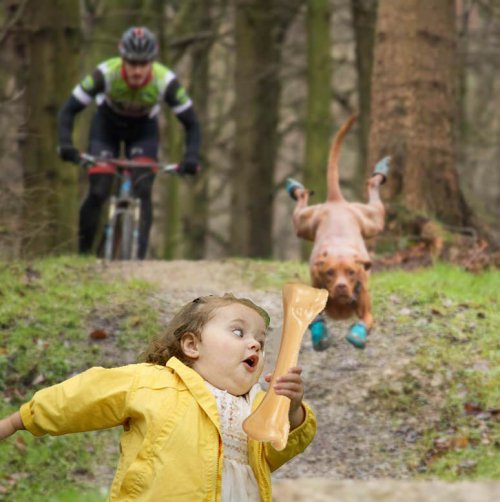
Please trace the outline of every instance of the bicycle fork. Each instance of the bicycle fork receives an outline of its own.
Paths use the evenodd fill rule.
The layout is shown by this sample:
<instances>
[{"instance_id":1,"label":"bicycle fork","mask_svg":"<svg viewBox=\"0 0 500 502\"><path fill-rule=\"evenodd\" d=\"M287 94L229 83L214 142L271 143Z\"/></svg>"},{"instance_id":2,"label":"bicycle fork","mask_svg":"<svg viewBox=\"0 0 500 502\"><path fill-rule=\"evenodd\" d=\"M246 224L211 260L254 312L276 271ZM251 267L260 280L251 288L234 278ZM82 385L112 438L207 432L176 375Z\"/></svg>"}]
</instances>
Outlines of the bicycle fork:
<instances>
[{"instance_id":1,"label":"bicycle fork","mask_svg":"<svg viewBox=\"0 0 500 502\"><path fill-rule=\"evenodd\" d=\"M132 207L133 217L133 224L132 243L131 258L135 260L138 256L139 237L140 221L140 215L141 203L140 199L134 199Z\"/></svg>"},{"instance_id":2,"label":"bicycle fork","mask_svg":"<svg viewBox=\"0 0 500 502\"><path fill-rule=\"evenodd\" d=\"M141 202L140 199L129 199L127 207L118 207L118 199L115 195L110 198L108 220L105 229L105 240L104 259L109 260L118 258L135 260L138 256L139 241L140 219ZM120 239L124 242L128 242L131 246L122 247L120 256L120 251L116 246L115 237L115 233L117 229L117 222L121 214L121 228L122 234ZM125 225L123 219L131 217L132 222L132 226ZM131 232L131 235L124 235L124 232ZM118 252L118 256L114 255Z\"/></svg>"},{"instance_id":3,"label":"bicycle fork","mask_svg":"<svg viewBox=\"0 0 500 502\"><path fill-rule=\"evenodd\" d=\"M116 211L116 196L112 196L110 199L108 217L105 229L105 241L104 258L107 260L111 260L113 257L113 240L115 227Z\"/></svg>"}]
</instances>

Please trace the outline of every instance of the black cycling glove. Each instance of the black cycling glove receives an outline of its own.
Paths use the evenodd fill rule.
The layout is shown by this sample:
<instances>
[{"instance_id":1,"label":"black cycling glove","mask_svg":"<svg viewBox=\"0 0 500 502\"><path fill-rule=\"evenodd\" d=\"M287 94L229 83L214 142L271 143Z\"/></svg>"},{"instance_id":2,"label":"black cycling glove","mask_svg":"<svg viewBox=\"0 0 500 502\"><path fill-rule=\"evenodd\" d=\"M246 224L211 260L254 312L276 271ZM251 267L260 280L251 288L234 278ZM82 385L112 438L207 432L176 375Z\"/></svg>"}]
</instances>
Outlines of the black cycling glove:
<instances>
[{"instance_id":1,"label":"black cycling glove","mask_svg":"<svg viewBox=\"0 0 500 502\"><path fill-rule=\"evenodd\" d=\"M58 147L58 153L61 159L64 161L72 162L78 164L80 161L80 153L78 149L71 145L62 145Z\"/></svg>"},{"instance_id":2,"label":"black cycling glove","mask_svg":"<svg viewBox=\"0 0 500 502\"><path fill-rule=\"evenodd\" d=\"M189 175L193 176L197 174L199 172L200 168L200 167L197 161L192 159L184 159L179 165L178 169L178 173L182 175Z\"/></svg>"}]
</instances>

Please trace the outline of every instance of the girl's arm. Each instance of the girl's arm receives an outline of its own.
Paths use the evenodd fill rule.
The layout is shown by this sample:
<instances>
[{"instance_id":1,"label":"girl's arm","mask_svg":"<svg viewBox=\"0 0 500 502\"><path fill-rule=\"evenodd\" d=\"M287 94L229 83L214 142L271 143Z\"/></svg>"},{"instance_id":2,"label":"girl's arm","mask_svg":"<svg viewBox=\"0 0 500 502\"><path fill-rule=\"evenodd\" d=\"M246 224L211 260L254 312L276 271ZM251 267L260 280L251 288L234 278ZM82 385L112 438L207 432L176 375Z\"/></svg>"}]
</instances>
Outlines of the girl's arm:
<instances>
[{"instance_id":1,"label":"girl's arm","mask_svg":"<svg viewBox=\"0 0 500 502\"><path fill-rule=\"evenodd\" d=\"M5 439L19 430L23 430L24 426L22 422L21 417L19 412L15 412L15 413L1 420L0 421L0 440Z\"/></svg>"},{"instance_id":2,"label":"girl's arm","mask_svg":"<svg viewBox=\"0 0 500 502\"><path fill-rule=\"evenodd\" d=\"M46 434L55 435L96 430L114 427L123 424L129 416L127 406L129 393L132 388L137 372L137 365L130 365L125 367L108 369L100 368L92 368L61 383L38 391L29 402L21 406L20 413L22 422L27 430L37 437Z\"/></svg>"}]
</instances>

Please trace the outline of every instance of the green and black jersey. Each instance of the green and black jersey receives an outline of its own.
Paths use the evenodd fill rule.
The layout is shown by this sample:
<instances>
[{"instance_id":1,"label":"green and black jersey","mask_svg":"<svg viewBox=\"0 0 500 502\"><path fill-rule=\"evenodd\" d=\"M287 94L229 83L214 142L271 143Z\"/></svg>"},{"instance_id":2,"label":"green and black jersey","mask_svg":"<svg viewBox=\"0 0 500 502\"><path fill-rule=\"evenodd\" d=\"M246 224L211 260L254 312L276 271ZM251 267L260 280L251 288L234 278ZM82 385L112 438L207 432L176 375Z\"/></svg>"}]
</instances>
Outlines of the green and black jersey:
<instances>
[{"instance_id":1,"label":"green and black jersey","mask_svg":"<svg viewBox=\"0 0 500 502\"><path fill-rule=\"evenodd\" d=\"M155 61L152 65L151 77L145 85L139 88L130 88L122 75L122 60L119 56L108 60L98 65L93 72L85 77L74 89L72 95L85 107L95 100L98 106L104 103L116 114L127 117L154 117L159 113L162 102L166 102L177 116L192 106L192 102L185 90L179 83L174 73L167 67Z\"/></svg>"}]
</instances>

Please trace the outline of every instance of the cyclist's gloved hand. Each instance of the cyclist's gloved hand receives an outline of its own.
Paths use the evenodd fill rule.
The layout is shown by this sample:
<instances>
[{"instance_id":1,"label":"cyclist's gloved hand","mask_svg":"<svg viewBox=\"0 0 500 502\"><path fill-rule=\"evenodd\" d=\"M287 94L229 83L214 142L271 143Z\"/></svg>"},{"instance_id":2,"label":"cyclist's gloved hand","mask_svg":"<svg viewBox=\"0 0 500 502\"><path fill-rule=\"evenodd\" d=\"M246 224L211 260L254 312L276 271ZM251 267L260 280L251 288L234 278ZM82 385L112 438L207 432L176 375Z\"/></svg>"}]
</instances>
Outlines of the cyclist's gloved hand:
<instances>
[{"instance_id":1,"label":"cyclist's gloved hand","mask_svg":"<svg viewBox=\"0 0 500 502\"><path fill-rule=\"evenodd\" d=\"M184 159L179 165L178 169L178 173L181 175L189 175L193 176L197 174L200 169L200 167L198 161L194 159Z\"/></svg>"},{"instance_id":2,"label":"cyclist's gloved hand","mask_svg":"<svg viewBox=\"0 0 500 502\"><path fill-rule=\"evenodd\" d=\"M58 147L58 153L61 159L65 161L72 162L78 164L80 161L80 154L79 150L72 145L62 145Z\"/></svg>"}]
</instances>

